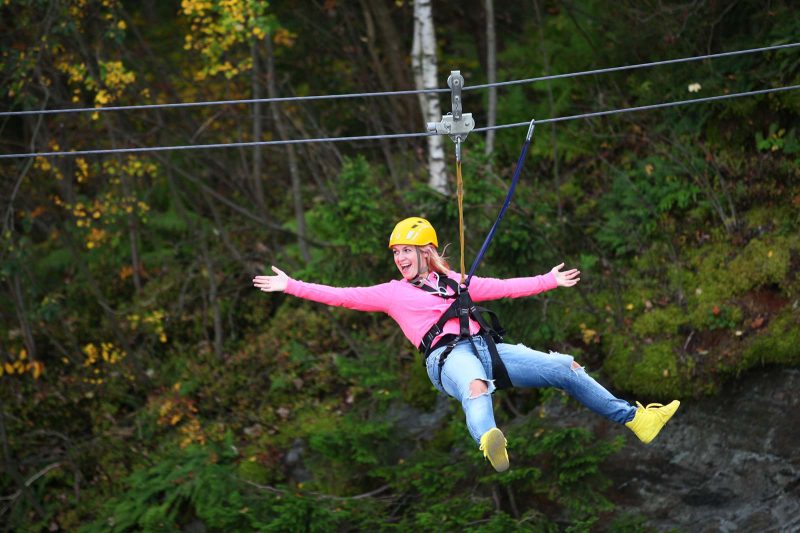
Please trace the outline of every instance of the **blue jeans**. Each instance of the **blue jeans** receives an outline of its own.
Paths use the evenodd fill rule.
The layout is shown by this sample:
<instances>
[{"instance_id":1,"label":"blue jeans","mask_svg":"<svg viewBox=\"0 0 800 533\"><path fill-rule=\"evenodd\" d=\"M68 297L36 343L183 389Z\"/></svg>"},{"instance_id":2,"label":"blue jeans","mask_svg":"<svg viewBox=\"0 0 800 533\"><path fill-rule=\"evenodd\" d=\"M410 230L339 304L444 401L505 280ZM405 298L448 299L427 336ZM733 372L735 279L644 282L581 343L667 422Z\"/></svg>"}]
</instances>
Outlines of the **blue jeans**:
<instances>
[{"instance_id":1,"label":"blue jeans","mask_svg":"<svg viewBox=\"0 0 800 533\"><path fill-rule=\"evenodd\" d=\"M500 343L496 346L514 387L554 387L563 390L591 410L617 423L626 423L633 419L637 409L626 401L615 397L575 363L573 356L552 352L548 354L533 350L521 344ZM439 375L439 360L445 347L438 348L431 353L426 362L428 376L437 389L460 401L466 416L467 427L474 440L478 443L483 434L496 426L494 418L491 394L495 391L492 375L491 357L487 344L481 336L473 336L473 340L478 350L477 358L469 339L461 340L447 357ZM488 392L471 398L470 384L475 380L484 380L488 385Z\"/></svg>"}]
</instances>

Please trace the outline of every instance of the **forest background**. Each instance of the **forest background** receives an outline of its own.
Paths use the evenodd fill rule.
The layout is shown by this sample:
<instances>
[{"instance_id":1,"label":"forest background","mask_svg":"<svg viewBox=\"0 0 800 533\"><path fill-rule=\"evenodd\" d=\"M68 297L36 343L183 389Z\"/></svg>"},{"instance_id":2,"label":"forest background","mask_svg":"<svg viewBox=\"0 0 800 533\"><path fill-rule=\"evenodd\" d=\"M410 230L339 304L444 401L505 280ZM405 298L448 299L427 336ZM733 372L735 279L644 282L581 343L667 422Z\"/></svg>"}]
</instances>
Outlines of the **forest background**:
<instances>
[{"instance_id":1,"label":"forest background","mask_svg":"<svg viewBox=\"0 0 800 533\"><path fill-rule=\"evenodd\" d=\"M632 435L558 427L539 408L558 391L506 391L496 398L497 419L508 431L513 467L505 475L492 472L466 434L459 405L436 395L414 350L388 317L334 309L252 289L251 278L276 264L298 279L337 285L367 285L397 277L385 241L397 219L424 214L439 230L441 243L458 243L452 142L445 138L445 183L433 187L425 138L376 141L0 160L3 229L0 250L0 527L4 531L347 531L416 530L647 531L647 516L618 512L602 463ZM513 341L572 354L603 382L629 399L694 401L756 366L799 364L800 150L797 135L800 94L791 92L538 126L521 184L479 274L498 277L540 274L562 261L583 271L579 287L496 304ZM218 0L169 2L5 0L0 7L1 111L186 102L413 89L414 3L370 0L309 2ZM794 42L800 34L800 19L789 1L439 2L433 5L438 88L452 70L461 70L468 86L487 82L491 70L502 81ZM320 101L0 117L2 153L218 143L424 131L425 119L416 95ZM484 126L491 111L502 124L800 83L800 52L790 50L499 88L494 102L489 91L466 92L463 105ZM502 204L526 128L470 135L463 148L468 265ZM457 244L446 249L457 265Z\"/></svg>"}]
</instances>

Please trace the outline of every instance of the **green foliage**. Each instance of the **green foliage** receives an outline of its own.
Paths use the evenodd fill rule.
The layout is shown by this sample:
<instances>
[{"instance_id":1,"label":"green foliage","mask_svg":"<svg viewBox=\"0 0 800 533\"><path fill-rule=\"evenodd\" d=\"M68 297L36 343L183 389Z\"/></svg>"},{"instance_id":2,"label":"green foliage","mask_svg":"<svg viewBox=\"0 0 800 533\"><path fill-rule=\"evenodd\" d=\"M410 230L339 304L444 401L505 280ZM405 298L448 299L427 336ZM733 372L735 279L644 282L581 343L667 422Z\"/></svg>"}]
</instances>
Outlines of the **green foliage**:
<instances>
[{"instance_id":1,"label":"green foliage","mask_svg":"<svg viewBox=\"0 0 800 533\"><path fill-rule=\"evenodd\" d=\"M386 187L378 179L374 170L362 155L345 161L335 183L336 203L321 203L306 213L310 232L318 239L328 242L333 247L318 251L307 271L317 281L336 284L352 284L377 272L385 275L389 256L386 244L393 225L400 217L392 210L378 203L376 199ZM346 268L341 268L335 259L346 257ZM375 253L385 249L387 254ZM390 196L383 201L389 201Z\"/></svg>"},{"instance_id":2,"label":"green foliage","mask_svg":"<svg viewBox=\"0 0 800 533\"><path fill-rule=\"evenodd\" d=\"M669 162L653 158L637 164L635 168L615 170L611 190L601 199L599 207L605 218L604 223L597 230L597 241L616 255L622 255L646 248L658 235L663 228L664 217L680 216L695 205L699 191L695 185L683 178Z\"/></svg>"},{"instance_id":3,"label":"green foliage","mask_svg":"<svg viewBox=\"0 0 800 533\"><path fill-rule=\"evenodd\" d=\"M188 517L196 517L209 527L229 530L241 528L248 522L242 511L245 505L242 494L237 488L237 484L226 467L235 456L230 440L213 448L191 446L182 452L161 458L156 465L133 472L125 482L126 489L123 495L108 502L105 507L103 517L93 524L81 529L86 532L97 531L178 531Z\"/></svg>"}]
</instances>

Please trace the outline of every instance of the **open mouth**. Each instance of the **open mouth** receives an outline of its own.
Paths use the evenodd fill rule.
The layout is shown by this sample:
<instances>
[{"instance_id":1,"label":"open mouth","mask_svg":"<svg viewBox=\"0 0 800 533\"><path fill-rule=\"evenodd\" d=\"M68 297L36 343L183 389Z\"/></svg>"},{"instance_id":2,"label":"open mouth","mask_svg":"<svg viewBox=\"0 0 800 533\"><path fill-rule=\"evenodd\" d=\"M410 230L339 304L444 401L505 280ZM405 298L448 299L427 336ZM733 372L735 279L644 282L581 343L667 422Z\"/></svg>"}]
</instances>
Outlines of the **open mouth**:
<instances>
[{"instance_id":1,"label":"open mouth","mask_svg":"<svg viewBox=\"0 0 800 533\"><path fill-rule=\"evenodd\" d=\"M408 264L409 265L399 265L399 268L401 272L404 276L409 275L411 274L412 270L412 265Z\"/></svg>"}]
</instances>

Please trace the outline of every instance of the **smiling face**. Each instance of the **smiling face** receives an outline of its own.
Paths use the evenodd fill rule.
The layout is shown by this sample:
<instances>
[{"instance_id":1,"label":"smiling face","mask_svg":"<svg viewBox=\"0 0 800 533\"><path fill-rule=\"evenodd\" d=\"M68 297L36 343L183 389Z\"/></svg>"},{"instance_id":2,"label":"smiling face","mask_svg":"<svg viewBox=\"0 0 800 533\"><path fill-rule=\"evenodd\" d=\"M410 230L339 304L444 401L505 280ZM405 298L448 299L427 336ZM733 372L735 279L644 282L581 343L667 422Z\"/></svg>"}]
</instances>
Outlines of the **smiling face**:
<instances>
[{"instance_id":1,"label":"smiling face","mask_svg":"<svg viewBox=\"0 0 800 533\"><path fill-rule=\"evenodd\" d=\"M428 271L426 260L427 256L427 252L420 252L417 246L405 244L392 245L392 251L395 264L403 277L408 281L414 280L421 272L424 276ZM420 261L422 263L420 271Z\"/></svg>"}]
</instances>

